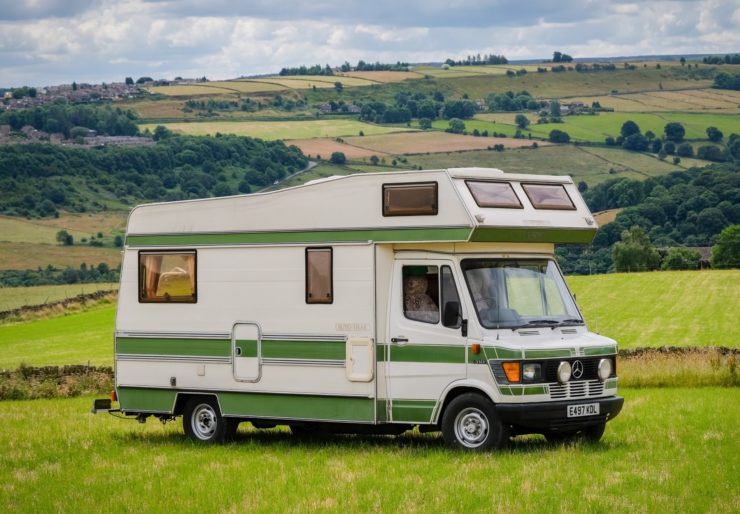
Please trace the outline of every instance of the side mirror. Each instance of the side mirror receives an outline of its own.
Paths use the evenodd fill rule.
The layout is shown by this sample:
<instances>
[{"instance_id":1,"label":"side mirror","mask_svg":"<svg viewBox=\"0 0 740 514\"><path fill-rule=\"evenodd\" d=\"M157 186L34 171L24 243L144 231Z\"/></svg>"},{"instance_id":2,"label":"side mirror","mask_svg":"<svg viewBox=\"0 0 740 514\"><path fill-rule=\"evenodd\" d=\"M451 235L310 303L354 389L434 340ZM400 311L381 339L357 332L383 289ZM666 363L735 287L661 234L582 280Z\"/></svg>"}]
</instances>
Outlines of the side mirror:
<instances>
[{"instance_id":1,"label":"side mirror","mask_svg":"<svg viewBox=\"0 0 740 514\"><path fill-rule=\"evenodd\" d=\"M443 325L447 327L455 328L460 325L461 316L461 312L460 303L456 301L449 301L445 303L443 317Z\"/></svg>"}]
</instances>

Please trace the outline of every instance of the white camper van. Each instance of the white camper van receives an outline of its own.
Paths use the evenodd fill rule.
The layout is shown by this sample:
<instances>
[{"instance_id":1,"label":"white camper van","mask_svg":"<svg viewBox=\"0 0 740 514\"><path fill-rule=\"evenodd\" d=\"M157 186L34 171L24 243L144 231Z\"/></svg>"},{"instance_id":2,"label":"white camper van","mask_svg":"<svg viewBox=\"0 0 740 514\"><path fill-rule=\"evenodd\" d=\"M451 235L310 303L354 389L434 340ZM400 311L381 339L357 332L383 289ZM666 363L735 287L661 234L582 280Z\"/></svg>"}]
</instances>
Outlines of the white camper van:
<instances>
[{"instance_id":1,"label":"white camper van","mask_svg":"<svg viewBox=\"0 0 740 514\"><path fill-rule=\"evenodd\" d=\"M449 445L474 450L500 447L516 434L539 433L556 440L578 436L599 440L607 422L620 412L624 399L617 396L616 342L589 331L553 257L555 243L590 243L598 227L570 177L503 173L495 169L465 168L442 170L361 174L320 180L277 192L137 206L130 214L124 248L115 335L115 391L112 400L95 400L94 411L115 410L145 421L150 415L165 421L182 416L185 433L197 442L216 442L232 436L241 421L263 428L287 424L296 435L318 432L398 434L418 426L423 432L440 431Z\"/></svg>"}]
</instances>

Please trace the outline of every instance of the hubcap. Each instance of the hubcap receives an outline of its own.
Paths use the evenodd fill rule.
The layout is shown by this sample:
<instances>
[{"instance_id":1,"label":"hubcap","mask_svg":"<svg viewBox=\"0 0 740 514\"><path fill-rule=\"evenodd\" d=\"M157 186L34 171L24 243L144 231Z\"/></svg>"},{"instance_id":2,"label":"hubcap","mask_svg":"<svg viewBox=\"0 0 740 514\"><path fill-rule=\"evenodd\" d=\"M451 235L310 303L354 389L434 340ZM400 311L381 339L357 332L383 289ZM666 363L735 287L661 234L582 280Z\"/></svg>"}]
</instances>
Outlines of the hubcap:
<instances>
[{"instance_id":1,"label":"hubcap","mask_svg":"<svg viewBox=\"0 0 740 514\"><path fill-rule=\"evenodd\" d=\"M202 440L208 440L213 436L217 428L217 415L213 408L207 404L200 404L194 409L191 421L191 426L195 435Z\"/></svg>"},{"instance_id":2,"label":"hubcap","mask_svg":"<svg viewBox=\"0 0 740 514\"><path fill-rule=\"evenodd\" d=\"M464 446L470 448L475 448L483 444L488 437L489 425L487 418L483 412L476 408L468 407L460 412L456 417L454 427L457 440Z\"/></svg>"}]
</instances>

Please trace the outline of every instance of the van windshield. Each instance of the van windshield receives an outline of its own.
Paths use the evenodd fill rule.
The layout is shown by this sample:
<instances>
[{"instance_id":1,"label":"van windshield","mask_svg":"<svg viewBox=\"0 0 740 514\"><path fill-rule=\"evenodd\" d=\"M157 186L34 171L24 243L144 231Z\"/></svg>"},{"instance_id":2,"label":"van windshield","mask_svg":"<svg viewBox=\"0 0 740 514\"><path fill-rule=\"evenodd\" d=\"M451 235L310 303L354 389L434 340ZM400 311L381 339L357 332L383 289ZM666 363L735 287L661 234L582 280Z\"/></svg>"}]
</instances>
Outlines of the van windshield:
<instances>
[{"instance_id":1,"label":"van windshield","mask_svg":"<svg viewBox=\"0 0 740 514\"><path fill-rule=\"evenodd\" d=\"M486 328L510 328L555 326L583 324L582 318L555 263L547 259L536 260L490 259L463 259L461 265L480 323Z\"/></svg>"}]
</instances>

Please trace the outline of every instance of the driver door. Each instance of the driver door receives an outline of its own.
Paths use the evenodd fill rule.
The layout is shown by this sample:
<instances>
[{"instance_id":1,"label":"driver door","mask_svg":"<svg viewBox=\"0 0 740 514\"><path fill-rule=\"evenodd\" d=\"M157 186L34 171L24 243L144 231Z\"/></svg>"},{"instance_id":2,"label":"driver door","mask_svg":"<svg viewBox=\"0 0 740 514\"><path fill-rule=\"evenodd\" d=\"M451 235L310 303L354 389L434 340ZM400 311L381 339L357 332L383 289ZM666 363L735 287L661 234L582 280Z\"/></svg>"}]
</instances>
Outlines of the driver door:
<instances>
[{"instance_id":1,"label":"driver door","mask_svg":"<svg viewBox=\"0 0 740 514\"><path fill-rule=\"evenodd\" d=\"M399 259L394 264L387 340L389 344L389 351L386 356L390 419L395 422L428 422L438 399L446 387L452 382L466 377L466 351L467 337L462 334L468 318L462 299L461 279L452 260Z\"/></svg>"}]
</instances>

